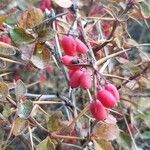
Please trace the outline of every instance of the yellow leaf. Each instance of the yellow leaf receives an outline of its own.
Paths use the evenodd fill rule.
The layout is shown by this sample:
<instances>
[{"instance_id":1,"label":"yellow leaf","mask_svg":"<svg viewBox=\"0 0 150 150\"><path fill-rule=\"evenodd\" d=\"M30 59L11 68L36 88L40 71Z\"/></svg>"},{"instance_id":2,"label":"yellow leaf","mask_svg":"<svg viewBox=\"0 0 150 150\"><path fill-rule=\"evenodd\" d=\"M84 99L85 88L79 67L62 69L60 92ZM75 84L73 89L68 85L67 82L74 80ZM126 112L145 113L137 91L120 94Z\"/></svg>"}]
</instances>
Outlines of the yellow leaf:
<instances>
[{"instance_id":1,"label":"yellow leaf","mask_svg":"<svg viewBox=\"0 0 150 150\"><path fill-rule=\"evenodd\" d=\"M19 117L15 120L13 130L13 134L16 136L20 134L21 134L21 133L25 128L27 125L27 120L25 119L19 118Z\"/></svg>"},{"instance_id":2,"label":"yellow leaf","mask_svg":"<svg viewBox=\"0 0 150 150\"><path fill-rule=\"evenodd\" d=\"M7 17L8 16L0 16L0 26L6 21Z\"/></svg>"},{"instance_id":3,"label":"yellow leaf","mask_svg":"<svg viewBox=\"0 0 150 150\"><path fill-rule=\"evenodd\" d=\"M9 91L7 84L3 82L1 82L0 85L0 98L6 97L8 95Z\"/></svg>"}]
</instances>

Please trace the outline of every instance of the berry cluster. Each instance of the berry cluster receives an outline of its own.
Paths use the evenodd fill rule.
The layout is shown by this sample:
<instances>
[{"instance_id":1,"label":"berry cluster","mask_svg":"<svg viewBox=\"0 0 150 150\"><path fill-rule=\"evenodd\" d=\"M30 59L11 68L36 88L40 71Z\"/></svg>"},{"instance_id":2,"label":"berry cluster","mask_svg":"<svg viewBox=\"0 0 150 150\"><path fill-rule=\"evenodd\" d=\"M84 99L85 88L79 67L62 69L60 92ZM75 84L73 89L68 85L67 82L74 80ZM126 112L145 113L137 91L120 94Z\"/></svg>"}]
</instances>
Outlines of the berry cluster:
<instances>
[{"instance_id":1,"label":"berry cluster","mask_svg":"<svg viewBox=\"0 0 150 150\"><path fill-rule=\"evenodd\" d=\"M92 77L91 79L92 74L86 68L79 66L81 65L75 65L80 63L80 55L82 54L86 54L88 51L88 49L86 45L80 40L69 35L70 36L64 36L61 42L61 44L65 54L62 58L61 60L64 65L69 69L70 85L72 88L76 88L79 87L85 89L90 89L92 86ZM117 89L114 85L109 83L110 84L106 84L102 89L97 91L96 100L93 100L90 104L90 109L91 113L95 119L99 120L103 120L107 118L107 112L106 108L111 108L115 107L120 98L119 93Z\"/></svg>"},{"instance_id":2,"label":"berry cluster","mask_svg":"<svg viewBox=\"0 0 150 150\"><path fill-rule=\"evenodd\" d=\"M84 89L90 89L92 85L91 75L89 71L84 68L80 68L82 67L75 65L79 63L79 59L78 54L86 54L88 52L88 48L87 47L82 41L77 38L73 38L73 37L69 35L70 36L64 36L61 43L63 49L66 55L63 56L61 60L63 64L67 66L70 71L69 72L70 81L70 85L73 89L74 88L80 87Z\"/></svg>"},{"instance_id":3,"label":"berry cluster","mask_svg":"<svg viewBox=\"0 0 150 150\"><path fill-rule=\"evenodd\" d=\"M109 83L110 84L105 85L105 87L97 92L97 100L96 100L91 103L90 104L90 109L91 113L95 119L99 120L103 120L107 118L107 113L106 108L112 108L116 106L118 101L119 101L120 98L119 93L117 89L114 85Z\"/></svg>"}]
</instances>

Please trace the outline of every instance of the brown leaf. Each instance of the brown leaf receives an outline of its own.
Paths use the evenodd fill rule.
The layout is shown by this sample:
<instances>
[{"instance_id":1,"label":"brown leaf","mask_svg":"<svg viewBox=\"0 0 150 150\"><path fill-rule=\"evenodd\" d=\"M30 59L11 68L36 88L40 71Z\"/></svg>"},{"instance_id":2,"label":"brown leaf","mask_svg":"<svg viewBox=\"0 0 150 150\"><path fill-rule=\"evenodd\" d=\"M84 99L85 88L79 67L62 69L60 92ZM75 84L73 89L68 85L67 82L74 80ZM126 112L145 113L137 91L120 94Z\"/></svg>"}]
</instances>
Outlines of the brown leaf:
<instances>
[{"instance_id":1,"label":"brown leaf","mask_svg":"<svg viewBox=\"0 0 150 150\"><path fill-rule=\"evenodd\" d=\"M13 134L16 136L20 134L21 134L21 133L25 128L27 125L27 121L28 120L24 119L18 117L15 121L14 123Z\"/></svg>"},{"instance_id":2,"label":"brown leaf","mask_svg":"<svg viewBox=\"0 0 150 150\"><path fill-rule=\"evenodd\" d=\"M0 82L0 98L6 97L8 95L9 91L7 84L3 82Z\"/></svg>"},{"instance_id":3,"label":"brown leaf","mask_svg":"<svg viewBox=\"0 0 150 150\"><path fill-rule=\"evenodd\" d=\"M109 114L106 119L105 122L106 123L112 124L116 124L117 122L117 121L116 119L113 115Z\"/></svg>"},{"instance_id":4,"label":"brown leaf","mask_svg":"<svg viewBox=\"0 0 150 150\"><path fill-rule=\"evenodd\" d=\"M105 123L101 124L99 122L94 128L93 130L93 134L97 139L102 140L111 141L115 139L119 136L119 129L117 125L115 124L109 124Z\"/></svg>"},{"instance_id":5,"label":"brown leaf","mask_svg":"<svg viewBox=\"0 0 150 150\"><path fill-rule=\"evenodd\" d=\"M50 52L48 48L46 47L44 43L37 43L35 47L34 53L32 57L31 56L31 61L34 65L40 69L42 69L46 68L49 63L50 59Z\"/></svg>"},{"instance_id":6,"label":"brown leaf","mask_svg":"<svg viewBox=\"0 0 150 150\"><path fill-rule=\"evenodd\" d=\"M59 6L63 8L68 8L72 5L72 1L70 0L53 0L53 2L57 4Z\"/></svg>"},{"instance_id":7,"label":"brown leaf","mask_svg":"<svg viewBox=\"0 0 150 150\"><path fill-rule=\"evenodd\" d=\"M41 9L33 7L29 9L25 11L24 11L20 17L18 24L19 27L27 29L25 28L32 28L38 24L43 20L44 15L42 11L41 10Z\"/></svg>"}]
</instances>

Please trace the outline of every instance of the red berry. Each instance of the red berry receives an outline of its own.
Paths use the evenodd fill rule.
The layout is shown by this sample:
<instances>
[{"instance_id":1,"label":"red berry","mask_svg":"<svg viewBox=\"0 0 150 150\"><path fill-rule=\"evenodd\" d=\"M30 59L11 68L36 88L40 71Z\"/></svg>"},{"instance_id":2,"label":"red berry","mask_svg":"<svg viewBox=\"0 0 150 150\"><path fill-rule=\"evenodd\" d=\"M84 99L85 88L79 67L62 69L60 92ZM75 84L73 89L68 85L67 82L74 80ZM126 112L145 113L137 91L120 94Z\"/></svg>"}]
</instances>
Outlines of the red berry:
<instances>
[{"instance_id":1,"label":"red berry","mask_svg":"<svg viewBox=\"0 0 150 150\"><path fill-rule=\"evenodd\" d=\"M100 101L96 100L97 101L92 101L94 102L90 103L90 111L93 117L97 120L102 120L106 119L107 115L107 112L105 108Z\"/></svg>"},{"instance_id":2,"label":"red berry","mask_svg":"<svg viewBox=\"0 0 150 150\"><path fill-rule=\"evenodd\" d=\"M108 91L104 89L103 89L99 91L98 91L97 95L97 99L100 100L103 105L107 108L113 108L116 104L117 102L114 96Z\"/></svg>"},{"instance_id":3,"label":"red berry","mask_svg":"<svg viewBox=\"0 0 150 150\"><path fill-rule=\"evenodd\" d=\"M75 70L77 71L73 71L70 76L71 76L70 79L70 86L73 88L77 88L80 84L80 78L83 73L83 71L81 70Z\"/></svg>"},{"instance_id":4,"label":"red berry","mask_svg":"<svg viewBox=\"0 0 150 150\"><path fill-rule=\"evenodd\" d=\"M109 85L108 83L105 87L105 89L111 93L116 99L118 102L120 98L120 97L119 93L117 89L114 85L109 83Z\"/></svg>"},{"instance_id":5,"label":"red berry","mask_svg":"<svg viewBox=\"0 0 150 150\"><path fill-rule=\"evenodd\" d=\"M0 41L8 44L11 44L11 38L10 38L6 36L4 37L5 36L1 37L0 36Z\"/></svg>"},{"instance_id":6,"label":"red berry","mask_svg":"<svg viewBox=\"0 0 150 150\"><path fill-rule=\"evenodd\" d=\"M76 45L76 51L80 53L87 53L88 49L86 45L80 40L77 38L75 39L77 47Z\"/></svg>"},{"instance_id":7,"label":"red berry","mask_svg":"<svg viewBox=\"0 0 150 150\"><path fill-rule=\"evenodd\" d=\"M71 36L64 36L61 43L62 45L62 47L66 55L68 55L72 56L76 55L76 43L73 37Z\"/></svg>"},{"instance_id":8,"label":"red berry","mask_svg":"<svg viewBox=\"0 0 150 150\"><path fill-rule=\"evenodd\" d=\"M52 8L52 4L51 0L42 0L40 4L40 9L44 11L45 11L45 9L51 10L50 9Z\"/></svg>"},{"instance_id":9,"label":"red berry","mask_svg":"<svg viewBox=\"0 0 150 150\"><path fill-rule=\"evenodd\" d=\"M74 58L73 56L66 55L64 56L63 56L61 60L64 65L68 65L72 64L72 62Z\"/></svg>"},{"instance_id":10,"label":"red berry","mask_svg":"<svg viewBox=\"0 0 150 150\"><path fill-rule=\"evenodd\" d=\"M86 71L82 73L84 74L81 75L80 82L80 87L86 89L90 89L92 85L92 81L91 76L89 72Z\"/></svg>"},{"instance_id":11,"label":"red berry","mask_svg":"<svg viewBox=\"0 0 150 150\"><path fill-rule=\"evenodd\" d=\"M79 66L75 66L75 65L78 61L79 60L75 57L67 55L63 56L61 60L63 64L67 66L69 68L67 69L73 70L77 70L81 68ZM70 66L69 67L69 65L70 65ZM72 65L72 66L71 67L71 65Z\"/></svg>"}]
</instances>

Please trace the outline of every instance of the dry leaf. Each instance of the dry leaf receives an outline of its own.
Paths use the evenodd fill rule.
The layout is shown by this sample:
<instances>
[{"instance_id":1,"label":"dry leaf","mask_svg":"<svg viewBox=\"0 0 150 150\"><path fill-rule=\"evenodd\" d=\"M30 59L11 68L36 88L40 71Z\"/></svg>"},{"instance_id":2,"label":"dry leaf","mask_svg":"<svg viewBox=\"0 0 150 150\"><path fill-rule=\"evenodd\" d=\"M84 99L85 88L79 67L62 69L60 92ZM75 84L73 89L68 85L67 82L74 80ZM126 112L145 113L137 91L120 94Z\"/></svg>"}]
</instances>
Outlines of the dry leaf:
<instances>
[{"instance_id":1,"label":"dry leaf","mask_svg":"<svg viewBox=\"0 0 150 150\"><path fill-rule=\"evenodd\" d=\"M70 0L53 0L53 2L57 4L59 6L63 8L68 8L72 5L72 1Z\"/></svg>"},{"instance_id":2,"label":"dry leaf","mask_svg":"<svg viewBox=\"0 0 150 150\"><path fill-rule=\"evenodd\" d=\"M0 85L0 98L6 97L8 95L9 91L7 84L3 82L1 82Z\"/></svg>"},{"instance_id":3,"label":"dry leaf","mask_svg":"<svg viewBox=\"0 0 150 150\"><path fill-rule=\"evenodd\" d=\"M27 90L26 86L21 80L17 80L15 88L15 94L17 98L17 100L18 100L27 93Z\"/></svg>"},{"instance_id":4,"label":"dry leaf","mask_svg":"<svg viewBox=\"0 0 150 150\"><path fill-rule=\"evenodd\" d=\"M50 59L50 53L49 49L44 45L46 44L41 43L37 43L35 47L34 53L33 54L31 58L31 61L37 68L42 69L46 68L49 63Z\"/></svg>"},{"instance_id":5,"label":"dry leaf","mask_svg":"<svg viewBox=\"0 0 150 150\"><path fill-rule=\"evenodd\" d=\"M10 55L15 55L16 54L16 50L17 50L19 49L6 43L0 41L0 54L9 56Z\"/></svg>"},{"instance_id":6,"label":"dry leaf","mask_svg":"<svg viewBox=\"0 0 150 150\"><path fill-rule=\"evenodd\" d=\"M94 128L93 130L93 134L97 139L102 140L111 141L115 139L119 136L119 129L117 125L115 124L109 124L105 123L101 124L99 122Z\"/></svg>"},{"instance_id":7,"label":"dry leaf","mask_svg":"<svg viewBox=\"0 0 150 150\"><path fill-rule=\"evenodd\" d=\"M15 136L20 135L23 130L24 130L27 125L27 121L28 120L24 119L18 117L15 121L14 124L13 133Z\"/></svg>"},{"instance_id":8,"label":"dry leaf","mask_svg":"<svg viewBox=\"0 0 150 150\"><path fill-rule=\"evenodd\" d=\"M18 25L20 28L26 28L24 29L28 28L32 28L38 24L43 20L44 15L42 11L41 10L41 9L33 7L27 10L22 13L19 20Z\"/></svg>"}]
</instances>

